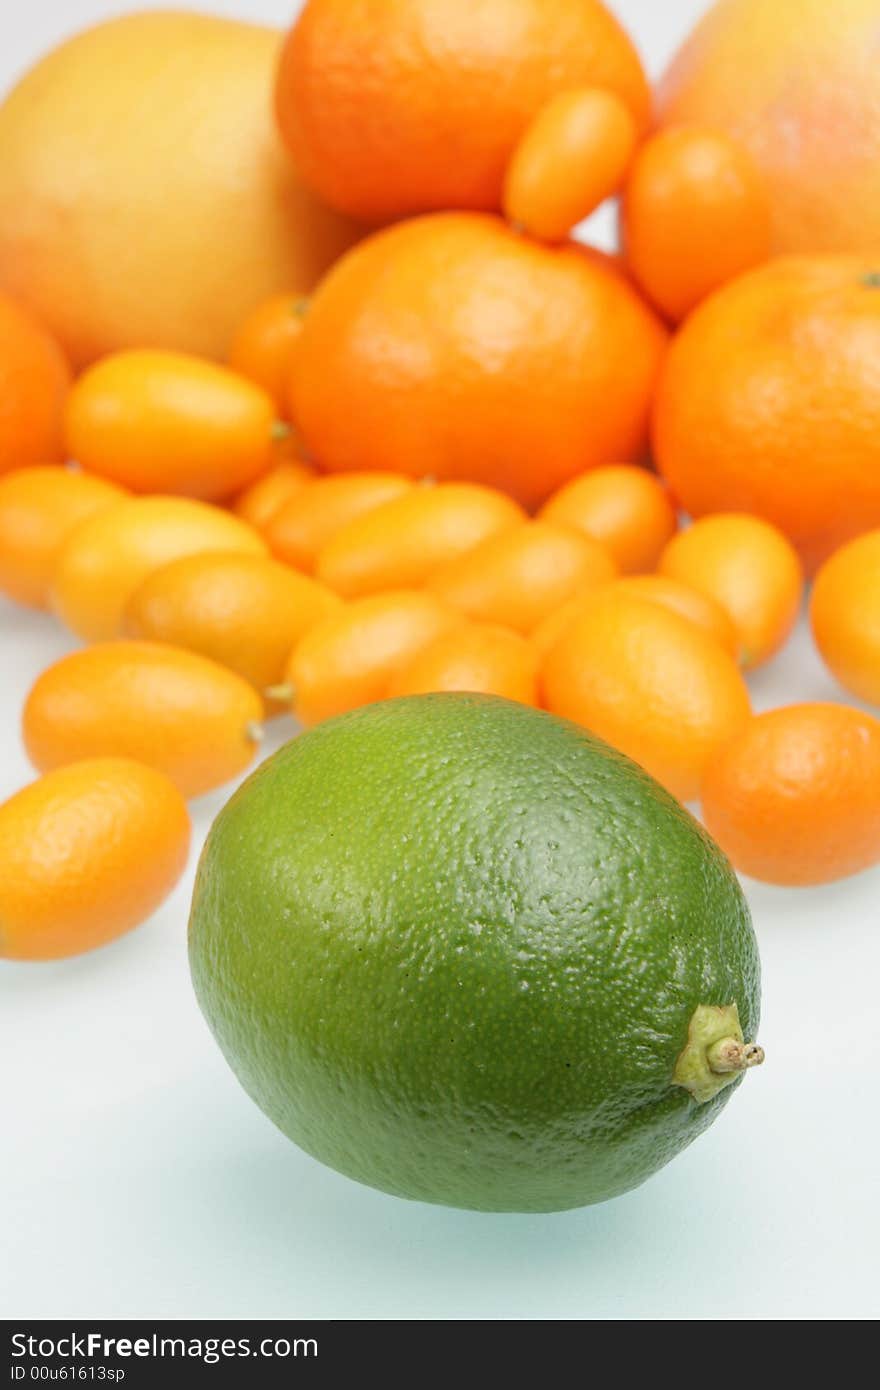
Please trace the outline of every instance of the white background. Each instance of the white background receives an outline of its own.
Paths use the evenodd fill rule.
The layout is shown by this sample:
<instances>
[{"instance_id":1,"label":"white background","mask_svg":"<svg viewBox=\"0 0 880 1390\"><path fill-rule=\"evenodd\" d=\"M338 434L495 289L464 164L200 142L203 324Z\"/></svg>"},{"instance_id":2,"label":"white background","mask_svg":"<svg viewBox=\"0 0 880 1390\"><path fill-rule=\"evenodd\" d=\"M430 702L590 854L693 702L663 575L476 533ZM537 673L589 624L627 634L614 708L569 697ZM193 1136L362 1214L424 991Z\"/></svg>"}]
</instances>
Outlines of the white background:
<instances>
[{"instance_id":1,"label":"white background","mask_svg":"<svg viewBox=\"0 0 880 1390\"><path fill-rule=\"evenodd\" d=\"M226 1068L194 1004L186 968L185 931L191 875L146 927L101 952L66 964L0 966L0 1317L173 1317L498 1318L842 1319L876 1317L880 1207L878 1187L878 978L880 974L879 870L846 883L803 893L748 886L765 966L764 1069L751 1074L713 1130L642 1189L605 1206L551 1216L484 1216L401 1202L353 1184L301 1154L252 1106ZM0 794L11 792L32 776L19 745L20 705L35 675L70 645L50 619L0 606ZM57 40L86 22L143 5L85 0L29 0L0 18L0 86ZM698 0L617 0L614 8L630 26L656 74L703 5ZM758 707L807 698L842 698L818 663L802 630L782 659L752 681ZM192 7L284 23L294 4L214 2ZM195 804L196 849L227 792ZM278 723L270 747L292 731Z\"/></svg>"}]
</instances>

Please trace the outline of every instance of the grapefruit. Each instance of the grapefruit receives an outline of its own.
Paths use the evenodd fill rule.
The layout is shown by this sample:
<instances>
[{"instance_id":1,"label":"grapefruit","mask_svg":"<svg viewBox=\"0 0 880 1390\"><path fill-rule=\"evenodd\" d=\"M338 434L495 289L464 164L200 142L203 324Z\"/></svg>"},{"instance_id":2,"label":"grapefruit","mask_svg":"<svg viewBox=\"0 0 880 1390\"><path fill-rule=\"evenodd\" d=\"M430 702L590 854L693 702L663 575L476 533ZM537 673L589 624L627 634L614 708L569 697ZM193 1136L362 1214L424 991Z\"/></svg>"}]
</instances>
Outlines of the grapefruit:
<instances>
[{"instance_id":1,"label":"grapefruit","mask_svg":"<svg viewBox=\"0 0 880 1390\"><path fill-rule=\"evenodd\" d=\"M325 208L302 186L283 151L271 117L271 86L281 35L269 28L194 14L163 12L130 15L98 25L56 48L27 73L0 106L0 286L29 303L56 334L78 367L114 350L130 347L159 347L222 357L243 317L270 294L283 290L306 291L355 236L353 225Z\"/></svg>"},{"instance_id":2,"label":"grapefruit","mask_svg":"<svg viewBox=\"0 0 880 1390\"><path fill-rule=\"evenodd\" d=\"M720 0L702 18L674 60L659 90L658 105L662 124L695 123L715 127L742 142L763 174L771 205L775 249L779 252L847 251L874 254L880 241L880 102L877 85L877 45L880 34L880 0Z\"/></svg>"}]
</instances>

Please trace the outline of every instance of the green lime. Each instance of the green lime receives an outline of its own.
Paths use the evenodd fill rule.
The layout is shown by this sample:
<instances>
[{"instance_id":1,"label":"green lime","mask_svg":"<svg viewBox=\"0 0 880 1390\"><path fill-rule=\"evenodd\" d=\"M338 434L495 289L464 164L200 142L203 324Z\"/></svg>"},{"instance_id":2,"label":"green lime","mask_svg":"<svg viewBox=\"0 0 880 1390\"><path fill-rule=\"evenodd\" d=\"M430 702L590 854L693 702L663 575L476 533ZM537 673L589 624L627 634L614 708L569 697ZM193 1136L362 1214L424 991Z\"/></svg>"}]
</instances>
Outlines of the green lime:
<instances>
[{"instance_id":1,"label":"green lime","mask_svg":"<svg viewBox=\"0 0 880 1390\"><path fill-rule=\"evenodd\" d=\"M764 1055L752 1044L759 1013L759 960L746 902L728 862L688 813L637 766L572 724L502 699L439 694L383 702L330 721L285 746L247 781L216 819L201 860L190 925L191 968L199 1002L228 1061L250 1095L285 1133L310 1154L357 1180L404 1197L483 1210L549 1211L600 1201L638 1185L712 1123L744 1069Z\"/></svg>"}]
</instances>

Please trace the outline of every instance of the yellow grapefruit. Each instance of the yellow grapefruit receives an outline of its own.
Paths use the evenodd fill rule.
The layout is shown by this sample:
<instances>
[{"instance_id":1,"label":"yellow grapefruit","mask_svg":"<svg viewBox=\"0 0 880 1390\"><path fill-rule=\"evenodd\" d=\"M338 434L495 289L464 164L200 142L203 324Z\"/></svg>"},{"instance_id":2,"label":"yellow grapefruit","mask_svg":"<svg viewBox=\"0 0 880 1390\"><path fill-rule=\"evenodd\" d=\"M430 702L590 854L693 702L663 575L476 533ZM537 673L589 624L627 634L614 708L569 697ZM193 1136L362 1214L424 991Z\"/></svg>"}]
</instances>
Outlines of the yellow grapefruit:
<instances>
[{"instance_id":1,"label":"yellow grapefruit","mask_svg":"<svg viewBox=\"0 0 880 1390\"><path fill-rule=\"evenodd\" d=\"M307 290L356 235L352 224L323 207L299 182L274 130L271 88L281 35L269 28L193 14L161 12L130 15L89 29L52 51L23 78L0 107L0 286L29 303L60 339L78 366L107 352L131 346L161 347L218 356L224 354L241 319L260 301L278 290Z\"/></svg>"}]
</instances>

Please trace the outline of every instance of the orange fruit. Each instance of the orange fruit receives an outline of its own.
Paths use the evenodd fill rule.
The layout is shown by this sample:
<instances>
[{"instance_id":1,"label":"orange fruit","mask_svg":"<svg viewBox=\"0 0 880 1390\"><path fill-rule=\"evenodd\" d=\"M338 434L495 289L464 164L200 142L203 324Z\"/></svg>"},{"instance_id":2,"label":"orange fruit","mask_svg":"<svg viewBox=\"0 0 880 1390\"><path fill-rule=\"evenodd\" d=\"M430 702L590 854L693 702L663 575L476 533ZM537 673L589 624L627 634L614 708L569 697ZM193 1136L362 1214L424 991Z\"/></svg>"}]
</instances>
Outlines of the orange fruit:
<instances>
[{"instance_id":1,"label":"orange fruit","mask_svg":"<svg viewBox=\"0 0 880 1390\"><path fill-rule=\"evenodd\" d=\"M357 234L357 229L321 204L301 183L274 128L269 97L281 39L277 30L194 13L135 13L93 26L47 53L0 103L0 284L35 308L79 367L118 349L151 347L190 352L224 360L235 332L246 313L267 296L297 286L307 291Z\"/></svg>"},{"instance_id":2,"label":"orange fruit","mask_svg":"<svg viewBox=\"0 0 880 1390\"><path fill-rule=\"evenodd\" d=\"M0 958L34 961L73 956L101 946L142 923L171 892L186 866L191 826L184 802L170 780L152 768L130 759L102 758L67 765L32 783L0 805Z\"/></svg>"},{"instance_id":3,"label":"orange fruit","mask_svg":"<svg viewBox=\"0 0 880 1390\"><path fill-rule=\"evenodd\" d=\"M71 391L66 410L66 440L70 455L88 470L139 492L180 494L212 501L229 497L269 468L275 408L270 395L230 370L213 363L176 353L134 350L108 356L83 374Z\"/></svg>"},{"instance_id":4,"label":"orange fruit","mask_svg":"<svg viewBox=\"0 0 880 1390\"><path fill-rule=\"evenodd\" d=\"M277 75L276 106L281 133L306 181L332 206L374 223L441 208L497 210L501 203L504 173L514 148L533 116L557 93L586 86L606 87L627 105L640 129L647 125L651 103L647 81L633 45L611 13L596 0L480 0L391 0L359 6L353 18L351 0L308 0L288 38Z\"/></svg>"},{"instance_id":5,"label":"orange fruit","mask_svg":"<svg viewBox=\"0 0 880 1390\"><path fill-rule=\"evenodd\" d=\"M227 782L245 770L254 757L264 710L262 700L245 680L220 665L194 653L158 643L121 640L78 650L54 663L39 676L27 697L22 716L23 741L32 763L41 772L91 757L133 757L167 774L185 797L197 796Z\"/></svg>"},{"instance_id":6,"label":"orange fruit","mask_svg":"<svg viewBox=\"0 0 880 1390\"><path fill-rule=\"evenodd\" d=\"M279 413L284 416L288 408L289 380L292 364L294 345L300 333L308 302L301 294L284 293L272 296L250 312L239 327L229 353L229 366L258 385L271 396Z\"/></svg>"},{"instance_id":7,"label":"orange fruit","mask_svg":"<svg viewBox=\"0 0 880 1390\"><path fill-rule=\"evenodd\" d=\"M627 267L653 304L671 321L680 322L698 303L723 284L769 258L771 245L769 204L763 181L747 152L725 134L697 126L683 126L661 131L640 148L629 173L623 203L623 237Z\"/></svg>"},{"instance_id":8,"label":"orange fruit","mask_svg":"<svg viewBox=\"0 0 880 1390\"><path fill-rule=\"evenodd\" d=\"M185 556L151 573L133 593L125 610L123 629L133 637L165 643L199 653L238 673L261 693L282 681L286 662L295 643L315 623L341 604L336 595L314 580L268 558L242 553L210 553Z\"/></svg>"},{"instance_id":9,"label":"orange fruit","mask_svg":"<svg viewBox=\"0 0 880 1390\"><path fill-rule=\"evenodd\" d=\"M636 148L639 130L630 109L614 92L594 87L559 92L537 112L514 150L505 178L503 204L505 216L513 225L531 237L551 242L564 240L577 225L620 188Z\"/></svg>"},{"instance_id":10,"label":"orange fruit","mask_svg":"<svg viewBox=\"0 0 880 1390\"><path fill-rule=\"evenodd\" d=\"M306 727L325 719L386 697L392 678L435 638L461 624L461 617L433 595L417 591L394 591L353 601L312 627L294 648L285 675L292 692L293 712Z\"/></svg>"},{"instance_id":11,"label":"orange fruit","mask_svg":"<svg viewBox=\"0 0 880 1390\"><path fill-rule=\"evenodd\" d=\"M747 147L763 177L771 201L774 249L778 252L854 251L873 255L880 240L880 169L875 155L880 137L880 106L877 102L875 53L878 13L876 0L721 0L699 21L668 70L658 93L662 123L697 122L724 131Z\"/></svg>"},{"instance_id":12,"label":"orange fruit","mask_svg":"<svg viewBox=\"0 0 880 1390\"><path fill-rule=\"evenodd\" d=\"M798 618L803 592L803 573L795 550L777 529L757 517L739 514L721 514L702 519L673 538L664 550L659 563L660 573L685 584L715 600L728 613L737 631L741 664L748 670L769 660L787 640Z\"/></svg>"},{"instance_id":13,"label":"orange fruit","mask_svg":"<svg viewBox=\"0 0 880 1390\"><path fill-rule=\"evenodd\" d=\"M537 681L538 657L532 644L520 635L502 626L480 623L466 623L440 635L425 647L392 678L387 692L390 697L448 691L462 691L492 694L532 706L538 703Z\"/></svg>"},{"instance_id":14,"label":"orange fruit","mask_svg":"<svg viewBox=\"0 0 880 1390\"><path fill-rule=\"evenodd\" d=\"M89 642L115 637L120 632L125 608L132 593L152 571L184 555L215 551L265 555L268 549L258 533L240 519L216 507L190 499L159 496L127 499L92 515L74 527L60 547L49 585L49 605L73 633Z\"/></svg>"},{"instance_id":15,"label":"orange fruit","mask_svg":"<svg viewBox=\"0 0 880 1390\"><path fill-rule=\"evenodd\" d=\"M64 454L62 418L65 399L70 385L70 370L60 348L47 330L21 305L0 292L0 473L34 464L60 462Z\"/></svg>"},{"instance_id":16,"label":"orange fruit","mask_svg":"<svg viewBox=\"0 0 880 1390\"><path fill-rule=\"evenodd\" d=\"M378 233L342 260L316 291L296 347L292 384L292 410L308 449L330 472L384 468L420 477L480 482L509 492L526 506L537 505L571 476L609 461L638 459L645 449L647 413L665 341L664 329L617 269L600 256L574 244L548 248L516 235L500 218L450 212L418 219Z\"/></svg>"},{"instance_id":17,"label":"orange fruit","mask_svg":"<svg viewBox=\"0 0 880 1390\"><path fill-rule=\"evenodd\" d=\"M276 464L239 494L233 502L233 512L258 530L264 530L281 507L315 476L315 471L308 463L297 461L287 461Z\"/></svg>"},{"instance_id":18,"label":"orange fruit","mask_svg":"<svg viewBox=\"0 0 880 1390\"><path fill-rule=\"evenodd\" d=\"M817 703L778 708L753 718L709 763L703 785L703 817L710 833L740 871L767 883L796 886L821 884L849 876L880 862L880 722L863 712L838 705Z\"/></svg>"},{"instance_id":19,"label":"orange fruit","mask_svg":"<svg viewBox=\"0 0 880 1390\"><path fill-rule=\"evenodd\" d=\"M643 468L627 465L608 465L574 478L548 499L539 514L543 519L571 526L598 542L610 553L622 574L648 572L654 569L664 546L677 530L676 512L662 482Z\"/></svg>"},{"instance_id":20,"label":"orange fruit","mask_svg":"<svg viewBox=\"0 0 880 1390\"><path fill-rule=\"evenodd\" d=\"M822 658L839 681L848 691L873 704L880 705L880 530L865 535L843 547L826 562L817 575L810 600L810 616L814 637Z\"/></svg>"},{"instance_id":21,"label":"orange fruit","mask_svg":"<svg viewBox=\"0 0 880 1390\"><path fill-rule=\"evenodd\" d=\"M409 492L413 485L410 479L386 471L315 478L278 509L264 528L267 541L274 554L283 561L307 572L313 571L322 548L338 533L357 518Z\"/></svg>"},{"instance_id":22,"label":"orange fruit","mask_svg":"<svg viewBox=\"0 0 880 1390\"><path fill-rule=\"evenodd\" d=\"M102 479L56 466L35 466L10 472L0 478L0 591L19 603L38 608L47 607L50 577L60 548L66 536L81 521L93 513L122 499L122 490Z\"/></svg>"},{"instance_id":23,"label":"orange fruit","mask_svg":"<svg viewBox=\"0 0 880 1390\"><path fill-rule=\"evenodd\" d=\"M506 529L443 567L430 582L432 591L472 619L501 624L527 635L550 614L569 599L615 577L615 563L600 545L568 527L550 521L534 520Z\"/></svg>"},{"instance_id":24,"label":"orange fruit","mask_svg":"<svg viewBox=\"0 0 880 1390\"><path fill-rule=\"evenodd\" d=\"M685 510L697 517L717 511L749 511L773 523L790 538L810 571L843 542L880 524L880 398L875 387L880 369L880 262L831 256L775 260L724 287L696 310L672 342L658 386L653 427L658 467Z\"/></svg>"},{"instance_id":25,"label":"orange fruit","mask_svg":"<svg viewBox=\"0 0 880 1390\"><path fill-rule=\"evenodd\" d=\"M704 770L711 756L742 728L750 716L749 692L732 657L690 622L657 603L625 593L616 593L610 590L596 595L544 658L541 676L545 704L552 712L581 724L638 762L682 801L698 796Z\"/></svg>"},{"instance_id":26,"label":"orange fruit","mask_svg":"<svg viewBox=\"0 0 880 1390\"><path fill-rule=\"evenodd\" d=\"M507 495L485 487L463 483L418 486L351 521L328 541L319 554L316 573L325 583L346 597L357 597L387 589L420 587L447 562L466 554L487 539L519 525L525 518L522 509Z\"/></svg>"}]
</instances>

